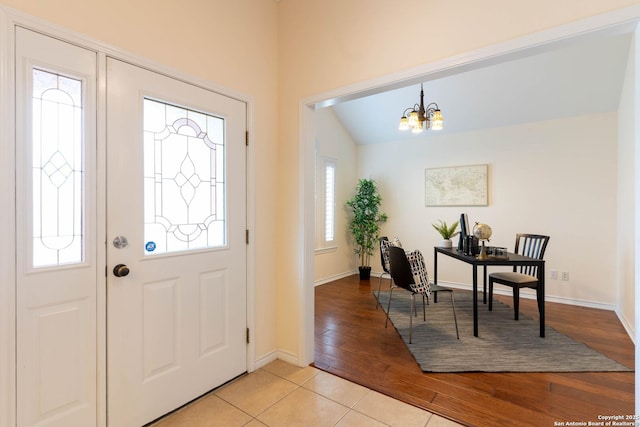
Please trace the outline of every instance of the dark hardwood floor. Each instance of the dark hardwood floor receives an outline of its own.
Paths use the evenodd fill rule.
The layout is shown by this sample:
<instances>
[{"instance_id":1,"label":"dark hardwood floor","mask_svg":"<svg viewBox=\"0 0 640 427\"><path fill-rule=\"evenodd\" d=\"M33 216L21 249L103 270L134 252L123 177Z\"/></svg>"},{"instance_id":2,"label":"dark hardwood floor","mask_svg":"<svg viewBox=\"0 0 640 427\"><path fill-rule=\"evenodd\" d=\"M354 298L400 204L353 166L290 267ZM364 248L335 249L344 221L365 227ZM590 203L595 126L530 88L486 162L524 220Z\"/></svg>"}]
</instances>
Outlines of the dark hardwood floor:
<instances>
[{"instance_id":1,"label":"dark hardwood floor","mask_svg":"<svg viewBox=\"0 0 640 427\"><path fill-rule=\"evenodd\" d=\"M381 308L376 309L372 291L377 291L378 278L372 277L370 282L362 281L356 275L315 287L315 367L427 410L468 426L555 426L555 422L580 421L599 421L598 415L629 415L634 413L634 373L599 372L573 373L452 373L434 374L422 372L393 326L384 329L385 314ZM581 342L629 367L634 367L634 345L613 312L554 303L546 303L547 325ZM522 298L520 312L537 319L537 309L534 301ZM511 305L510 297L495 295L498 300ZM388 289L388 281L384 280L382 287Z\"/></svg>"}]
</instances>

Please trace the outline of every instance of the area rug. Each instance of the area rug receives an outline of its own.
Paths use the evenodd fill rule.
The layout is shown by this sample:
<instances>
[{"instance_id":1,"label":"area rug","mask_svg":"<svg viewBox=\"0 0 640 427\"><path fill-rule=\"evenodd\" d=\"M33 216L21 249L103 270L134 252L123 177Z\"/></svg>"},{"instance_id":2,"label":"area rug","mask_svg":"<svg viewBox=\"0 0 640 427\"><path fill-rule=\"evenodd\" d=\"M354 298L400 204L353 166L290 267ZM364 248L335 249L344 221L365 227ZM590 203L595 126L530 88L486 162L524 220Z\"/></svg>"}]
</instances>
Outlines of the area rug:
<instances>
[{"instance_id":1,"label":"area rug","mask_svg":"<svg viewBox=\"0 0 640 427\"><path fill-rule=\"evenodd\" d=\"M473 337L473 322L472 291L455 290L454 296L460 336L457 340L449 294L440 295L437 304L432 301L426 308L426 323L422 315L422 299L416 294L416 305L419 315L413 318L413 343L409 345L409 325L410 293L404 289L394 290L389 313L389 318L419 365L424 372L586 372L609 371L634 371L629 368L546 325L545 338L539 337L539 322L520 313L518 322L513 319L513 309L507 305L494 300L492 312L479 300L478 305L479 337ZM380 293L380 301L384 310L387 310L389 291Z\"/></svg>"}]
</instances>

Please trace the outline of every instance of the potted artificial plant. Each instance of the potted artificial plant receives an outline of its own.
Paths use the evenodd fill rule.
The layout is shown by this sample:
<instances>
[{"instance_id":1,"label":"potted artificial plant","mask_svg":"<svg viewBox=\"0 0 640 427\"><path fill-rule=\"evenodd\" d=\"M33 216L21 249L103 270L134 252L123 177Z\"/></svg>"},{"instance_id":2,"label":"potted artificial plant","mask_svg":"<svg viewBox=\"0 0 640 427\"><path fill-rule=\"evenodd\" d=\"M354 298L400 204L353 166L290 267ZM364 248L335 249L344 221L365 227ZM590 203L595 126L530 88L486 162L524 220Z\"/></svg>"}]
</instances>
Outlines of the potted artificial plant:
<instances>
[{"instance_id":1,"label":"potted artificial plant","mask_svg":"<svg viewBox=\"0 0 640 427\"><path fill-rule=\"evenodd\" d=\"M445 221L439 220L437 224L431 224L438 232L441 236L442 240L439 247L446 248L452 248L452 243L451 238L459 234L459 231L456 231L460 221L456 221L449 226L448 227Z\"/></svg>"},{"instance_id":2,"label":"potted artificial plant","mask_svg":"<svg viewBox=\"0 0 640 427\"><path fill-rule=\"evenodd\" d=\"M374 251L379 237L380 224L387 220L387 215L379 211L381 201L381 197L376 187L374 179L360 179L358 183L356 193L351 199L347 201L347 205L353 213L353 217L350 222L349 229L352 235L356 245L354 251L360 258L360 264L359 268L361 280L369 280L371 271L370 258Z\"/></svg>"}]
</instances>

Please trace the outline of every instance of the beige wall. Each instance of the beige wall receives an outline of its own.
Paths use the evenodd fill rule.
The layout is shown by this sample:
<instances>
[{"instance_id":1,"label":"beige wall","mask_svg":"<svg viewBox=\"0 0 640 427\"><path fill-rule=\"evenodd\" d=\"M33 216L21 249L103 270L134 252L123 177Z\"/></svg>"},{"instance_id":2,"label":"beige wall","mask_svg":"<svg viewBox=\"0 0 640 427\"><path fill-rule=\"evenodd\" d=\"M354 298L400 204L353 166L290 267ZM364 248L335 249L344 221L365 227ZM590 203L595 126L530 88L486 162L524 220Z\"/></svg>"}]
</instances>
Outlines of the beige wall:
<instances>
[{"instance_id":1,"label":"beige wall","mask_svg":"<svg viewBox=\"0 0 640 427\"><path fill-rule=\"evenodd\" d=\"M255 228L253 235L255 247L256 309L256 329L255 334L256 359L273 352L276 347L275 315L276 311L275 258L274 242L277 238L275 230L277 211L275 202L276 192L277 149L278 85L277 4L271 0L192 0L184 2L164 0L67 0L63 2L32 0L0 0L1 4L115 47L154 61L245 95L252 100L250 115L252 133L251 138L254 168L249 185L254 198Z\"/></svg>"},{"instance_id":2,"label":"beige wall","mask_svg":"<svg viewBox=\"0 0 640 427\"><path fill-rule=\"evenodd\" d=\"M301 100L367 80L384 76L491 45L638 3L633 0L571 0L560 2L550 0L519 2L504 0L489 0L482 2L458 1L447 2L398 0L391 2L384 0L282 0L279 5L280 53L280 159L282 163L277 183L281 190L278 201L282 214L279 218L279 240L284 256L278 259L278 286L282 304L298 307L302 292L307 292L309 284L301 283L300 263L291 263L291 258L301 260L303 249L300 243L301 226L292 228L291 224L300 224L300 180L309 178L300 177L299 151L300 129L293 118L298 117ZM278 312L278 346L293 353L299 352L300 318L297 309ZM411 48L411 41L419 41L419 48Z\"/></svg>"},{"instance_id":3,"label":"beige wall","mask_svg":"<svg viewBox=\"0 0 640 427\"><path fill-rule=\"evenodd\" d=\"M482 2L458 0L448 2L400 0L280 0L280 10L281 84L284 103L291 97L298 99L350 84L385 75L494 44L637 3L633 0L572 0L560 2L551 0L531 1L490 0ZM412 46L410 42L417 42L419 47Z\"/></svg>"}]
</instances>

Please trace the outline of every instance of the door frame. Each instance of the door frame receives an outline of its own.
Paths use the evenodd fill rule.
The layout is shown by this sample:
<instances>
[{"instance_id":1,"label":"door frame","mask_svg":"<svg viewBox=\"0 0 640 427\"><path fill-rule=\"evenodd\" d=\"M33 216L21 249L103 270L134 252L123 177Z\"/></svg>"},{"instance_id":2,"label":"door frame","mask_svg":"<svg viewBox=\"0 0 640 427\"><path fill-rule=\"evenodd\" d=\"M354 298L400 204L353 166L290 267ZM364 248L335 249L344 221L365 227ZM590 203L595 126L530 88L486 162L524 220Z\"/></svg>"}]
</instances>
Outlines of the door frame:
<instances>
[{"instance_id":1,"label":"door frame","mask_svg":"<svg viewBox=\"0 0 640 427\"><path fill-rule=\"evenodd\" d=\"M16 425L16 294L15 289L16 277L15 156L15 48L15 27L20 26L96 52L97 56L97 147L96 151L98 170L96 179L97 217L97 242L106 242L106 58L111 57L131 64L246 103L246 127L250 139L246 152L246 225L248 230L255 230L254 150L252 145L254 98L248 95L98 41L4 6L0 4L0 124L0 205L13 207L9 209L0 209L0 271L0 364L0 427ZM106 357L107 327L106 314L106 276L98 273L96 278L97 294L96 304L97 328L96 334L97 340L97 426L107 426L106 400L107 392ZM246 246L247 256L246 272L247 282L247 326L255 332L255 244L253 239ZM247 372L253 372L256 366L255 339L247 343ZM96 253L98 263L97 272L106 271L106 245L97 244Z\"/></svg>"}]
</instances>

